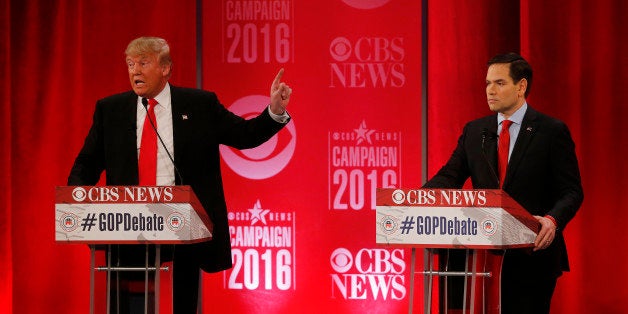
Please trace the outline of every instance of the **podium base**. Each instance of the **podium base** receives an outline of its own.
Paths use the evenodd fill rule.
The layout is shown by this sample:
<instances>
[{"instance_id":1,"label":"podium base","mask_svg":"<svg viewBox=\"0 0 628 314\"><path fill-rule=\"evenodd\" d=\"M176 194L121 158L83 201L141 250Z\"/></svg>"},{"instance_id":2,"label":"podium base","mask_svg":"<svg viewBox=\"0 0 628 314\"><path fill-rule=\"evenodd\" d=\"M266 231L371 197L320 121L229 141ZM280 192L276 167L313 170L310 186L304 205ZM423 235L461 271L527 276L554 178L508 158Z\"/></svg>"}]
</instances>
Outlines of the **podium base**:
<instances>
[{"instance_id":1,"label":"podium base","mask_svg":"<svg viewBox=\"0 0 628 314\"><path fill-rule=\"evenodd\" d=\"M170 267L161 267L161 244L146 245L112 245L100 246L90 245L91 262L90 279L90 314L95 314L95 284L97 271L106 273L106 314L133 314L137 313L154 314L160 314L160 272L165 271L170 271ZM96 266L96 250L102 250L105 254L105 266ZM141 251L144 256L140 258ZM171 308L173 303L169 302Z\"/></svg>"}]
</instances>

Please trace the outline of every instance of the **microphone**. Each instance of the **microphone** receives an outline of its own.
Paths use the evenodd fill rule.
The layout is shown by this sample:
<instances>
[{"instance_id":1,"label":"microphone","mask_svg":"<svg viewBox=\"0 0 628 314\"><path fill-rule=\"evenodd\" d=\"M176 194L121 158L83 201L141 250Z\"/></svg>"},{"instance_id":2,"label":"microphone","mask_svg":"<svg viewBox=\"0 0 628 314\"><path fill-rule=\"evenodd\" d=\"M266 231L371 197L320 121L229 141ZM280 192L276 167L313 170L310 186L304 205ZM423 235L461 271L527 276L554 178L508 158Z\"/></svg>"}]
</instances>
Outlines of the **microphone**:
<instances>
[{"instance_id":1,"label":"microphone","mask_svg":"<svg viewBox=\"0 0 628 314\"><path fill-rule=\"evenodd\" d=\"M494 169L489 161L487 154L486 156L485 148L485 144L487 137L490 139L496 139L497 137L496 133L490 132L487 128L483 128L482 133L482 140L481 149L483 157L486 162L491 173L495 179L498 187L500 183L499 177L496 173Z\"/></svg>"},{"instance_id":2,"label":"microphone","mask_svg":"<svg viewBox=\"0 0 628 314\"><path fill-rule=\"evenodd\" d=\"M176 165L172 156L168 150L163 140L158 132L152 119L148 113L148 101L146 98L142 97L141 101L146 111L146 115L149 120L150 123L162 146L166 152L172 164L177 175L179 176L181 185L184 185L183 180L183 178Z\"/></svg>"},{"instance_id":3,"label":"microphone","mask_svg":"<svg viewBox=\"0 0 628 314\"><path fill-rule=\"evenodd\" d=\"M483 128L482 133L482 149L484 152L484 145L487 138L487 137L492 140L497 138L497 135L491 131L489 135L489 132L487 128Z\"/></svg>"}]
</instances>

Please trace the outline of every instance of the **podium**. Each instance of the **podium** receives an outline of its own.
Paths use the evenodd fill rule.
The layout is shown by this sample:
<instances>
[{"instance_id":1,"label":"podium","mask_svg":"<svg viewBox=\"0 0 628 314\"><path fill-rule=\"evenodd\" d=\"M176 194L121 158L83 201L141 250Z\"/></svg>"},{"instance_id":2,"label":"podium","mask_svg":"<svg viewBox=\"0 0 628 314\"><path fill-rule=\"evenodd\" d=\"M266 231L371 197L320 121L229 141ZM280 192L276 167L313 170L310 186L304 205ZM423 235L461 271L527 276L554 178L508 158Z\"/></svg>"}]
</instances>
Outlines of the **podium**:
<instances>
[{"instance_id":1,"label":"podium","mask_svg":"<svg viewBox=\"0 0 628 314\"><path fill-rule=\"evenodd\" d=\"M504 249L533 247L535 239L540 227L538 221L502 190L415 189L378 189L376 205L376 244L383 245L410 247L412 251L409 312L412 313L414 290L414 279L416 259L415 248L424 248L424 270L417 273L424 274L424 312L429 314L432 308L433 277L439 277L439 313L501 313L500 296L501 267ZM450 270L447 261L449 255L462 251L454 249L462 249L464 256L464 270ZM451 298L450 280L455 277L462 278L462 284L454 288L461 299L456 301L462 306L450 310Z\"/></svg>"},{"instance_id":2,"label":"podium","mask_svg":"<svg viewBox=\"0 0 628 314\"><path fill-rule=\"evenodd\" d=\"M140 271L145 273L144 292L144 312L148 309L148 291L149 273L154 272L154 287L156 294L154 302L155 313L159 313L159 297L160 271L170 271L167 267L161 267L161 244L189 244L212 240L213 225L190 186L60 186L56 188L55 211L55 239L57 243L78 243L90 245L90 313L94 313L95 271L105 271L107 275L107 313L110 313L110 285L112 272ZM111 246L116 244L142 244L146 246L144 267L113 267L111 263ZM96 249L106 248L106 266L96 266ZM149 262L149 246L155 247L155 256L153 262Z\"/></svg>"}]
</instances>

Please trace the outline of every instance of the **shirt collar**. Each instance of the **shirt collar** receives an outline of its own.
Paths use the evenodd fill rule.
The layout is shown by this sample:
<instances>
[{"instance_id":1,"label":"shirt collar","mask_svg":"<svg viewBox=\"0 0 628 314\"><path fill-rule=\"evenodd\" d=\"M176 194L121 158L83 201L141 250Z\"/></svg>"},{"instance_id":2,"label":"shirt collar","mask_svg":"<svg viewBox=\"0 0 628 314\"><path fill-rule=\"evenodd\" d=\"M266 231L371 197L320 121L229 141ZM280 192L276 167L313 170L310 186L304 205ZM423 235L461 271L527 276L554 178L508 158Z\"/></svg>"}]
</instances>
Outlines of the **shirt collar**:
<instances>
[{"instance_id":1,"label":"shirt collar","mask_svg":"<svg viewBox=\"0 0 628 314\"><path fill-rule=\"evenodd\" d=\"M528 107L527 102L524 101L524 103L516 112L511 115L508 119L509 120L516 124L521 125L526 111ZM502 125L500 124L505 120L506 120L502 114L497 114L497 119L498 125Z\"/></svg>"},{"instance_id":2,"label":"shirt collar","mask_svg":"<svg viewBox=\"0 0 628 314\"><path fill-rule=\"evenodd\" d=\"M159 108L160 106L166 110L169 110L171 107L171 99L170 95L171 95L169 82L168 84L167 82L165 86L162 90L154 99L158 102L156 108ZM143 106L142 101L141 103L142 97L138 97L138 106Z\"/></svg>"},{"instance_id":3,"label":"shirt collar","mask_svg":"<svg viewBox=\"0 0 628 314\"><path fill-rule=\"evenodd\" d=\"M158 105L162 105L164 109L169 109L171 105L170 100L171 99L170 94L170 86L167 82L164 88L155 98L156 101L157 99Z\"/></svg>"}]
</instances>

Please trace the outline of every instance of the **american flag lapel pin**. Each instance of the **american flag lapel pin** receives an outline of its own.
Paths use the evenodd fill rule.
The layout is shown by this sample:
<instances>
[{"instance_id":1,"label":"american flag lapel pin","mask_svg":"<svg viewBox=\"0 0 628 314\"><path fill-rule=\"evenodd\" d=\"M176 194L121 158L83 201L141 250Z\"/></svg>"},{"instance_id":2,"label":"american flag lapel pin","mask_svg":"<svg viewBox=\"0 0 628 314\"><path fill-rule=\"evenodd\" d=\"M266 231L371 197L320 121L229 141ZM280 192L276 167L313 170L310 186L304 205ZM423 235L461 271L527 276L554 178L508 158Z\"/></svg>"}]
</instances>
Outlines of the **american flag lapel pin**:
<instances>
[{"instance_id":1,"label":"american flag lapel pin","mask_svg":"<svg viewBox=\"0 0 628 314\"><path fill-rule=\"evenodd\" d=\"M525 129L529 132L530 132L534 129L530 126L529 126Z\"/></svg>"}]
</instances>

